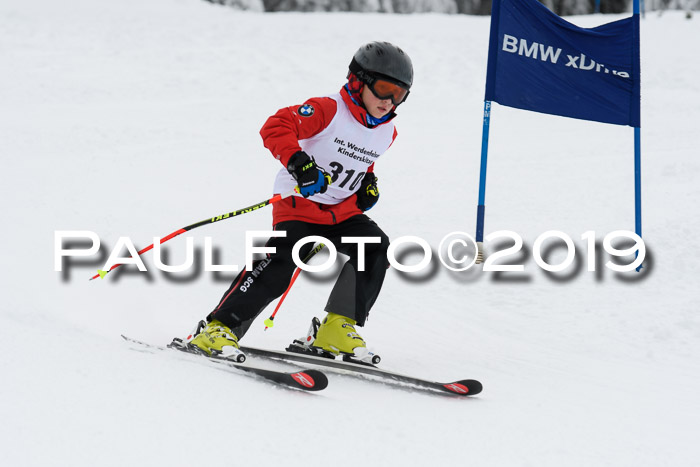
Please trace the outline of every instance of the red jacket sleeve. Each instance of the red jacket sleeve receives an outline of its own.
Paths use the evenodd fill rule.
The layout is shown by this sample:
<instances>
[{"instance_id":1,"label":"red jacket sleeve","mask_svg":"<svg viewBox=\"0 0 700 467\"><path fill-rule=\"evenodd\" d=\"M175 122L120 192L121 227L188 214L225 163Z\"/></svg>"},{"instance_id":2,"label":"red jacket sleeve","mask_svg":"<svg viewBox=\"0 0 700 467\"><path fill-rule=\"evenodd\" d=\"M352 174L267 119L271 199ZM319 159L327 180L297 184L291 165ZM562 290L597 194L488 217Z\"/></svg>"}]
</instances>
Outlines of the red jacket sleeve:
<instances>
[{"instance_id":1,"label":"red jacket sleeve","mask_svg":"<svg viewBox=\"0 0 700 467\"><path fill-rule=\"evenodd\" d=\"M279 160L286 167L291 156L301 149L299 141L313 136L324 130L333 119L337 110L337 104L331 97L311 98L301 106L294 106L282 108L275 114L267 119L260 132L265 147L270 150L275 158Z\"/></svg>"}]
</instances>

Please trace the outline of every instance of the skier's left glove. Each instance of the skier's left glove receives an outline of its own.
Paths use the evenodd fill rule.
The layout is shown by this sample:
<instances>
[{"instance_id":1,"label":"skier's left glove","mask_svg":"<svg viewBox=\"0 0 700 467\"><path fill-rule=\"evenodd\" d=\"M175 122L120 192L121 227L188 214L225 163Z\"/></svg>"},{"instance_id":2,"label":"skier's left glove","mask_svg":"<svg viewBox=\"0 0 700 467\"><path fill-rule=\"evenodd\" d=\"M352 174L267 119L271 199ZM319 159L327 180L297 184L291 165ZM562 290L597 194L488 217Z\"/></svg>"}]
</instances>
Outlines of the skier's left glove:
<instances>
[{"instance_id":1,"label":"skier's left glove","mask_svg":"<svg viewBox=\"0 0 700 467\"><path fill-rule=\"evenodd\" d=\"M371 209L378 201L380 194L377 185L377 178L374 173L368 172L363 178L359 189L357 193L357 205L363 212Z\"/></svg>"}]
</instances>

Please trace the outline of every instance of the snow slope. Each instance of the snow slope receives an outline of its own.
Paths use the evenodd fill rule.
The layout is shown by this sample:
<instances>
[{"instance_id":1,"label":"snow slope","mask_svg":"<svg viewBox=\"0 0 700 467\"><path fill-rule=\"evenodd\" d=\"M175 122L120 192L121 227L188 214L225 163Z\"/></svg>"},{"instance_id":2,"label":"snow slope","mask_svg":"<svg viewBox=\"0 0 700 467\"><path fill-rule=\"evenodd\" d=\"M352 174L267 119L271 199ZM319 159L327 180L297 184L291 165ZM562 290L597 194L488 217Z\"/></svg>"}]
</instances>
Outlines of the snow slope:
<instances>
[{"instance_id":1,"label":"snow slope","mask_svg":"<svg viewBox=\"0 0 700 467\"><path fill-rule=\"evenodd\" d=\"M436 263L430 274L402 275L392 268L363 335L383 356L387 368L437 379L477 378L485 384L483 395L467 400L431 396L336 375L322 394L302 394L186 361L176 355L135 352L118 337L122 333L161 345L186 332L218 302L232 276L201 273L174 280L153 269L152 254L145 258L151 273L112 274L102 281L87 281L122 235L143 246L181 226L267 198L278 164L262 146L257 132L267 116L283 106L339 90L351 55L366 40L387 40L401 45L415 61L416 80L409 101L398 110L399 139L377 165L383 198L371 214L392 238L416 234L436 248L444 234L457 230L474 231L489 18L435 15L291 14L245 13L195 0L101 1L6 0L0 4L0 152L2 156L3 272L0 443L3 465L51 466L232 465L423 465L427 463L542 466L610 465L619 466L697 465L700 375L699 264L696 242L699 163L696 157L700 116L700 64L692 50L700 35L698 25L673 12L648 16L642 23L644 236L651 256L643 273L614 274L598 263L598 272L567 270L555 280L541 271L527 253L524 273L452 273ZM600 242L607 232L634 228L632 129L528 113L495 105L492 117L486 232L508 229L521 234L530 252L536 236L548 230L563 230L578 243L577 257L586 258L582 233L593 230ZM334 275L326 272L319 281L302 274L269 332L256 322L244 341L250 345L279 348L305 332L311 316L321 315ZM243 264L244 231L269 229L270 209L192 231L197 248L211 235L223 262ZM102 255L60 273L54 271L54 231L91 229L103 240ZM595 26L620 16L586 16L573 19L581 26ZM184 259L184 238L169 243L172 264Z\"/></svg>"}]
</instances>

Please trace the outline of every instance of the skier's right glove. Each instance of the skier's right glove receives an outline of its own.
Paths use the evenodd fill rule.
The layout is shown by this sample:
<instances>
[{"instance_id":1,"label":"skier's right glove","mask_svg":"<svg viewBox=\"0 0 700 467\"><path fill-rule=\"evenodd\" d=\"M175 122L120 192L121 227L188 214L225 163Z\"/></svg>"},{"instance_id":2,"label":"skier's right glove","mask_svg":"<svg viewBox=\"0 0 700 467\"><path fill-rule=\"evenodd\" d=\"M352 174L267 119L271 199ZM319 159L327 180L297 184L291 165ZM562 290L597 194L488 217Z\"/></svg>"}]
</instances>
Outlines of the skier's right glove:
<instances>
[{"instance_id":1,"label":"skier's right glove","mask_svg":"<svg viewBox=\"0 0 700 467\"><path fill-rule=\"evenodd\" d=\"M330 175L326 173L316 165L315 161L303 151L297 151L289 160L287 167L288 172L294 177L298 184L299 193L306 198L313 195L326 192L328 186L331 180Z\"/></svg>"}]
</instances>

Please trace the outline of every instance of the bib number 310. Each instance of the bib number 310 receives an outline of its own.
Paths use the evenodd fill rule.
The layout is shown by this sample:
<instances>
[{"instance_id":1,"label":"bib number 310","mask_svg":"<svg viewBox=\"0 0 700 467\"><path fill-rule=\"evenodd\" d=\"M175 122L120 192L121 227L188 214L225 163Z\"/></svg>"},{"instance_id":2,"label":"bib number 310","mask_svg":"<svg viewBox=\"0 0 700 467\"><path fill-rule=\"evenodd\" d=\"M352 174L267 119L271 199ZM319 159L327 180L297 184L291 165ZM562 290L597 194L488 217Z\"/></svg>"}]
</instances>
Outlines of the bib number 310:
<instances>
[{"instance_id":1,"label":"bib number 310","mask_svg":"<svg viewBox=\"0 0 700 467\"><path fill-rule=\"evenodd\" d=\"M354 191L365 175L365 172L360 172L356 174L356 170L352 169L344 170L343 165L337 162L331 162L329 165L331 169L331 174L332 184L335 184L338 179L342 176L342 180L338 186L340 188L345 188L348 183L350 184L347 190Z\"/></svg>"}]
</instances>

